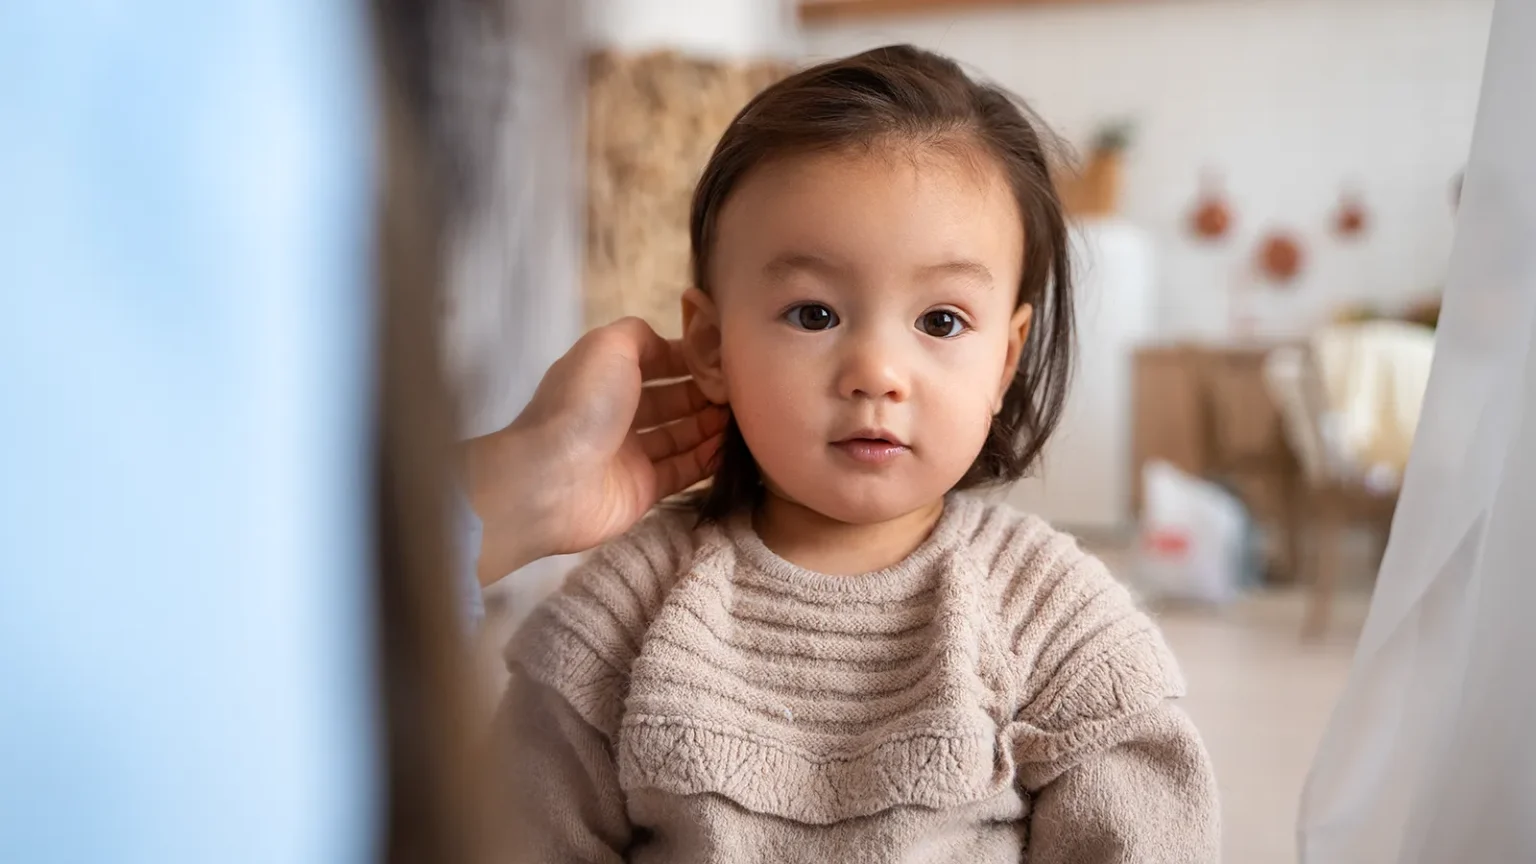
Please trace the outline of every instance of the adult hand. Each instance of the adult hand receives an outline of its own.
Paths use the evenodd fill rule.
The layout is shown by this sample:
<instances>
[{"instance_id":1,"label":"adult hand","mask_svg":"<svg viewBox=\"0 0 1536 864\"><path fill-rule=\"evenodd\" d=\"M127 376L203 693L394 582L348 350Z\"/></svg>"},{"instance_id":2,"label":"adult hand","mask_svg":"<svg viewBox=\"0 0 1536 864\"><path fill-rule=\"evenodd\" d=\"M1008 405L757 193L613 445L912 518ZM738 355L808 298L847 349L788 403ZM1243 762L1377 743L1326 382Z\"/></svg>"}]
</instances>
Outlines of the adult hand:
<instances>
[{"instance_id":1,"label":"adult hand","mask_svg":"<svg viewBox=\"0 0 1536 864\"><path fill-rule=\"evenodd\" d=\"M627 530L663 497L682 491L705 477L718 450L728 413L710 404L691 380L647 384L689 374L675 345L661 338L641 319L627 318L588 333L548 370L527 407L507 428L465 444L465 468L470 500L484 527L477 575L483 586L546 555L584 551Z\"/></svg>"}]
</instances>

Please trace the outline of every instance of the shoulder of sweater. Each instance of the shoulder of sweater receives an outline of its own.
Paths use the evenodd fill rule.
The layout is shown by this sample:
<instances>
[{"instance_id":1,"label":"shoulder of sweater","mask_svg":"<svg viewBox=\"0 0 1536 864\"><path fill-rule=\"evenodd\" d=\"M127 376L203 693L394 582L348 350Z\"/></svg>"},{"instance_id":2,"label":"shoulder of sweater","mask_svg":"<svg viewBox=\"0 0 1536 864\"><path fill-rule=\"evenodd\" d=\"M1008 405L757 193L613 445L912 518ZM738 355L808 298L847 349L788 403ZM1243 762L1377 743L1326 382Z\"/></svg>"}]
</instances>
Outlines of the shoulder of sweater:
<instances>
[{"instance_id":1,"label":"shoulder of sweater","mask_svg":"<svg viewBox=\"0 0 1536 864\"><path fill-rule=\"evenodd\" d=\"M978 576L988 597L1007 619L1033 611L1042 594L1049 596L1060 590L1072 592L1089 587L1088 583L1114 582L1102 563L1084 549L1074 535L1056 529L1039 517L1019 510L1005 503L995 503L967 497L962 499L967 510L961 521L961 548L968 561L978 569Z\"/></svg>"},{"instance_id":2,"label":"shoulder of sweater","mask_svg":"<svg viewBox=\"0 0 1536 864\"><path fill-rule=\"evenodd\" d=\"M630 670L645 634L672 587L694 558L700 537L714 528L695 528L696 514L684 508L662 507L650 514L625 534L600 546L569 574L560 588L533 611L507 647L507 664L514 674L523 675L563 696L580 715L606 735L616 732Z\"/></svg>"},{"instance_id":3,"label":"shoulder of sweater","mask_svg":"<svg viewBox=\"0 0 1536 864\"><path fill-rule=\"evenodd\" d=\"M1055 529L1039 517L1019 512L1006 504L975 504L967 550L980 574L988 607L997 615L996 631L1015 674L1020 711L1042 726L1064 728L1080 722L1145 710L1184 693L1183 677L1155 622L1136 605L1129 591L1072 535Z\"/></svg>"}]
</instances>

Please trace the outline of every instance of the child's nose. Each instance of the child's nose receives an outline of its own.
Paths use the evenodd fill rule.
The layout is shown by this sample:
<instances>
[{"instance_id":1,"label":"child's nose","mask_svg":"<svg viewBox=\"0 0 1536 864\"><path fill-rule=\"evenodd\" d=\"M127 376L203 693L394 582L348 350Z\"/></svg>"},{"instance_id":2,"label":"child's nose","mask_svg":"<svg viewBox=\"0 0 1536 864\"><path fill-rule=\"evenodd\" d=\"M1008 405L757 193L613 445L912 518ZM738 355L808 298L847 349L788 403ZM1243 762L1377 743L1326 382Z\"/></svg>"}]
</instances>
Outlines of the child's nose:
<instances>
[{"instance_id":1,"label":"child's nose","mask_svg":"<svg viewBox=\"0 0 1536 864\"><path fill-rule=\"evenodd\" d=\"M889 399L903 402L909 395L910 381L897 340L878 334L870 334L865 337L849 340L838 383L840 395L849 399Z\"/></svg>"}]
</instances>

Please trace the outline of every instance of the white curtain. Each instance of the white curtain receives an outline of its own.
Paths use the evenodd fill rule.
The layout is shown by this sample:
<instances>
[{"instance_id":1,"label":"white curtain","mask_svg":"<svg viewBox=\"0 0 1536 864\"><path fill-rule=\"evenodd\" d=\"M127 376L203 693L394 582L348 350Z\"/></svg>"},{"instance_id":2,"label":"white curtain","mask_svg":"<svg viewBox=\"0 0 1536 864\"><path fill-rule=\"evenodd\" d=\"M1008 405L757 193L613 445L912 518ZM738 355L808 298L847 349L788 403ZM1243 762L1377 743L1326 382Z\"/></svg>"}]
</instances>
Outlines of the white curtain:
<instances>
[{"instance_id":1,"label":"white curtain","mask_svg":"<svg viewBox=\"0 0 1536 864\"><path fill-rule=\"evenodd\" d=\"M1390 542L1350 679L1315 761L1301 806L1300 845L1303 864L1415 864L1536 862L1536 737L1528 730L1536 711L1536 618L1536 568L1529 543L1536 516L1536 307L1536 102L1529 91L1536 76L1536 8L1531 0L1501 0L1495 13L1483 89L1431 381Z\"/></svg>"},{"instance_id":2,"label":"white curtain","mask_svg":"<svg viewBox=\"0 0 1536 864\"><path fill-rule=\"evenodd\" d=\"M455 217L448 227L449 278L446 329L447 368L463 408L462 429L467 436L484 434L503 427L522 409L546 369L581 335L582 201L580 178L583 150L580 122L584 92L580 3L503 0L490 14L478 3L445 3L441 30L448 66L440 71L457 170Z\"/></svg>"},{"instance_id":3,"label":"white curtain","mask_svg":"<svg viewBox=\"0 0 1536 864\"><path fill-rule=\"evenodd\" d=\"M461 431L468 438L505 427L523 408L550 364L582 334L582 196L584 71L581 3L503 0L488 13L484 3L442 3L441 37L447 44L439 86L443 88L457 180L455 205L447 239L449 273L445 325L445 366L462 408ZM551 590L573 563L568 557L538 561L498 585L486 597L521 612ZM503 640L515 617L494 616L483 637L488 645ZM499 659L492 664L495 676L501 672Z\"/></svg>"}]
</instances>

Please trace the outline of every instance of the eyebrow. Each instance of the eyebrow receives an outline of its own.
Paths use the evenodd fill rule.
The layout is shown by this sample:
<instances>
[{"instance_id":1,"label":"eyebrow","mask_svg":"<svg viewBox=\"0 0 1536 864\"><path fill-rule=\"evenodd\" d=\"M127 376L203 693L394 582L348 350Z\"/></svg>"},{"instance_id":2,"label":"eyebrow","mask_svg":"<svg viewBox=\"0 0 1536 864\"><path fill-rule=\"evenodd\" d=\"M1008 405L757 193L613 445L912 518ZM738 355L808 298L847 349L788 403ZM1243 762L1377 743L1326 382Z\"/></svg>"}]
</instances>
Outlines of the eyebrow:
<instances>
[{"instance_id":1,"label":"eyebrow","mask_svg":"<svg viewBox=\"0 0 1536 864\"><path fill-rule=\"evenodd\" d=\"M806 253L784 253L774 257L763 268L764 275L774 279L781 279L799 272L809 272L814 274L838 276L846 273L846 268L822 256Z\"/></svg>"},{"instance_id":2,"label":"eyebrow","mask_svg":"<svg viewBox=\"0 0 1536 864\"><path fill-rule=\"evenodd\" d=\"M848 271L845 266L818 255L807 253L785 253L774 257L763 268L764 274L773 279L781 279L796 273L805 272L820 275L842 276ZM995 283L991 270L978 261L967 259L956 259L921 267L917 271L922 277L945 276L962 276L988 287Z\"/></svg>"},{"instance_id":3,"label":"eyebrow","mask_svg":"<svg viewBox=\"0 0 1536 864\"><path fill-rule=\"evenodd\" d=\"M957 259L923 267L919 271L925 276L961 276L966 277L987 287L992 287L994 280L991 270L978 261L966 259Z\"/></svg>"}]
</instances>

